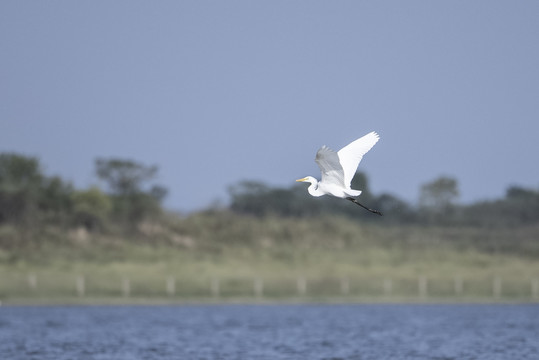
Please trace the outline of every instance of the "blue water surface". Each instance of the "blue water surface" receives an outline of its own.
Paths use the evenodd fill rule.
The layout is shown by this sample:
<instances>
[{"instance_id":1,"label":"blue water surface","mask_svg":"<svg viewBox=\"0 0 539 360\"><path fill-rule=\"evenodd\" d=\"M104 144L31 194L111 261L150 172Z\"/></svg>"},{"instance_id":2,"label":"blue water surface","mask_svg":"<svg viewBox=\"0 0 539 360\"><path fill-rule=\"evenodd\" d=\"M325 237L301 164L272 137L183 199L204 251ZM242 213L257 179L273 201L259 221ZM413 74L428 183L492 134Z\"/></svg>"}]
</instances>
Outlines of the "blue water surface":
<instances>
[{"instance_id":1,"label":"blue water surface","mask_svg":"<svg viewBox=\"0 0 539 360\"><path fill-rule=\"evenodd\" d=\"M202 305L198 306L86 306L0 307L0 359L54 359L147 360L158 359L215 360L263 359L272 360L305 359L312 360L448 359L539 359L539 305Z\"/></svg>"}]
</instances>

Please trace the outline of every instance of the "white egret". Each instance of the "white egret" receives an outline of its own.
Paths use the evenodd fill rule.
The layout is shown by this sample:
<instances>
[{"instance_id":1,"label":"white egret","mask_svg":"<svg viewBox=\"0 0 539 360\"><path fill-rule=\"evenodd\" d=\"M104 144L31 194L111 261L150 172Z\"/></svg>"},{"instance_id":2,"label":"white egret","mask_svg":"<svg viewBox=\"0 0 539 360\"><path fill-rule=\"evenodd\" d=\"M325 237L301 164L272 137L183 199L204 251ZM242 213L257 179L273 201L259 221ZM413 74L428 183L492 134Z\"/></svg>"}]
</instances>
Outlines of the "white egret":
<instances>
[{"instance_id":1,"label":"white egret","mask_svg":"<svg viewBox=\"0 0 539 360\"><path fill-rule=\"evenodd\" d=\"M308 189L309 194L315 197L326 195L330 195L348 200L375 214L382 215L380 211L371 209L359 203L355 198L361 194L360 190L351 189L350 185L359 164L363 156L376 144L379 139L379 135L374 131L352 142L337 152L336 152L323 145L318 151L315 160L321 171L321 182L310 176L295 180L299 182L307 182L311 183Z\"/></svg>"}]
</instances>

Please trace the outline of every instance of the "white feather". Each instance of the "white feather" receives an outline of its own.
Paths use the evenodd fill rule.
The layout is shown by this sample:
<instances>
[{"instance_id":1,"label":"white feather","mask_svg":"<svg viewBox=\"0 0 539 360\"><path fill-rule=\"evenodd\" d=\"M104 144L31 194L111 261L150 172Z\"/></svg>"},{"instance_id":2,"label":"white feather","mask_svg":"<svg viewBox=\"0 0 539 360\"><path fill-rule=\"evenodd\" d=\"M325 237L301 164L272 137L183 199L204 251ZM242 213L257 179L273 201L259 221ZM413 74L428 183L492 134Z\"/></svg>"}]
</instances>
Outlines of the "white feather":
<instances>
[{"instance_id":1,"label":"white feather","mask_svg":"<svg viewBox=\"0 0 539 360\"><path fill-rule=\"evenodd\" d=\"M315 160L321 171L321 180L319 181L310 176L303 179L297 180L308 182L312 184L308 189L309 193L314 196L321 196L327 194L342 198L360 195L362 191L351 189L350 185L359 164L362 158L376 143L379 139L379 135L375 132L371 132L347 145L337 152L332 150L326 146L322 146L317 152Z\"/></svg>"},{"instance_id":2,"label":"white feather","mask_svg":"<svg viewBox=\"0 0 539 360\"><path fill-rule=\"evenodd\" d=\"M363 157L379 140L379 135L374 131L352 142L337 152L341 166L344 172L344 185L349 189L352 180Z\"/></svg>"}]
</instances>

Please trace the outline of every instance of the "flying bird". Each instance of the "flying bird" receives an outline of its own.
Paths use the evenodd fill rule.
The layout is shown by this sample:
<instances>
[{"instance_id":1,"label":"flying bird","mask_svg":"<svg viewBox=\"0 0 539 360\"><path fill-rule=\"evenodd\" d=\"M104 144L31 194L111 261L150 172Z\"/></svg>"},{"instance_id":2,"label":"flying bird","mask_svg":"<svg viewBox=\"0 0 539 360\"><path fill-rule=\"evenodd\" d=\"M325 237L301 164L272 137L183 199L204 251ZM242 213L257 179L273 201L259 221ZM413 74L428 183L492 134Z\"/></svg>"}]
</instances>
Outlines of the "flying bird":
<instances>
[{"instance_id":1,"label":"flying bird","mask_svg":"<svg viewBox=\"0 0 539 360\"><path fill-rule=\"evenodd\" d=\"M315 197L326 195L330 195L348 200L375 214L382 215L380 211L371 209L358 202L355 198L361 194L360 190L351 189L351 182L356 172L358 165L365 154L376 144L379 139L379 135L374 131L352 142L337 152L332 150L326 146L322 146L317 152L315 160L321 171L321 182L310 176L295 180L299 182L307 182L311 184L308 188L309 194Z\"/></svg>"}]
</instances>

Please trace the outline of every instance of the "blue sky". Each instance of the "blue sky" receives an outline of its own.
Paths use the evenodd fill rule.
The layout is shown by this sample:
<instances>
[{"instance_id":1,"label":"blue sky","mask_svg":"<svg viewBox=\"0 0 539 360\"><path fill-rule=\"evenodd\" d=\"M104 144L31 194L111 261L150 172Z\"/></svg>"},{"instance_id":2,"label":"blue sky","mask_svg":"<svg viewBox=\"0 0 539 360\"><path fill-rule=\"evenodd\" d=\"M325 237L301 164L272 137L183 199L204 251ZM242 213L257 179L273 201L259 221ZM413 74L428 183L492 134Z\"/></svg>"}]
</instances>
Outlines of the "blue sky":
<instances>
[{"instance_id":1,"label":"blue sky","mask_svg":"<svg viewBox=\"0 0 539 360\"><path fill-rule=\"evenodd\" d=\"M243 180L259 180L273 186L290 187L298 177L320 174L313 158L318 148L324 144L336 150L374 129L382 138L359 165L368 175L374 193L388 192L409 201L417 201L420 185L444 174L458 179L462 202L501 197L510 184L539 188L539 44L539 1L214 1L2 1L0 5L0 149L39 157L47 174L58 174L81 188L97 183L93 165L95 157L119 157L160 166L158 182L170 190L166 206L185 211L200 209L217 200L227 201L227 187Z\"/></svg>"}]
</instances>

